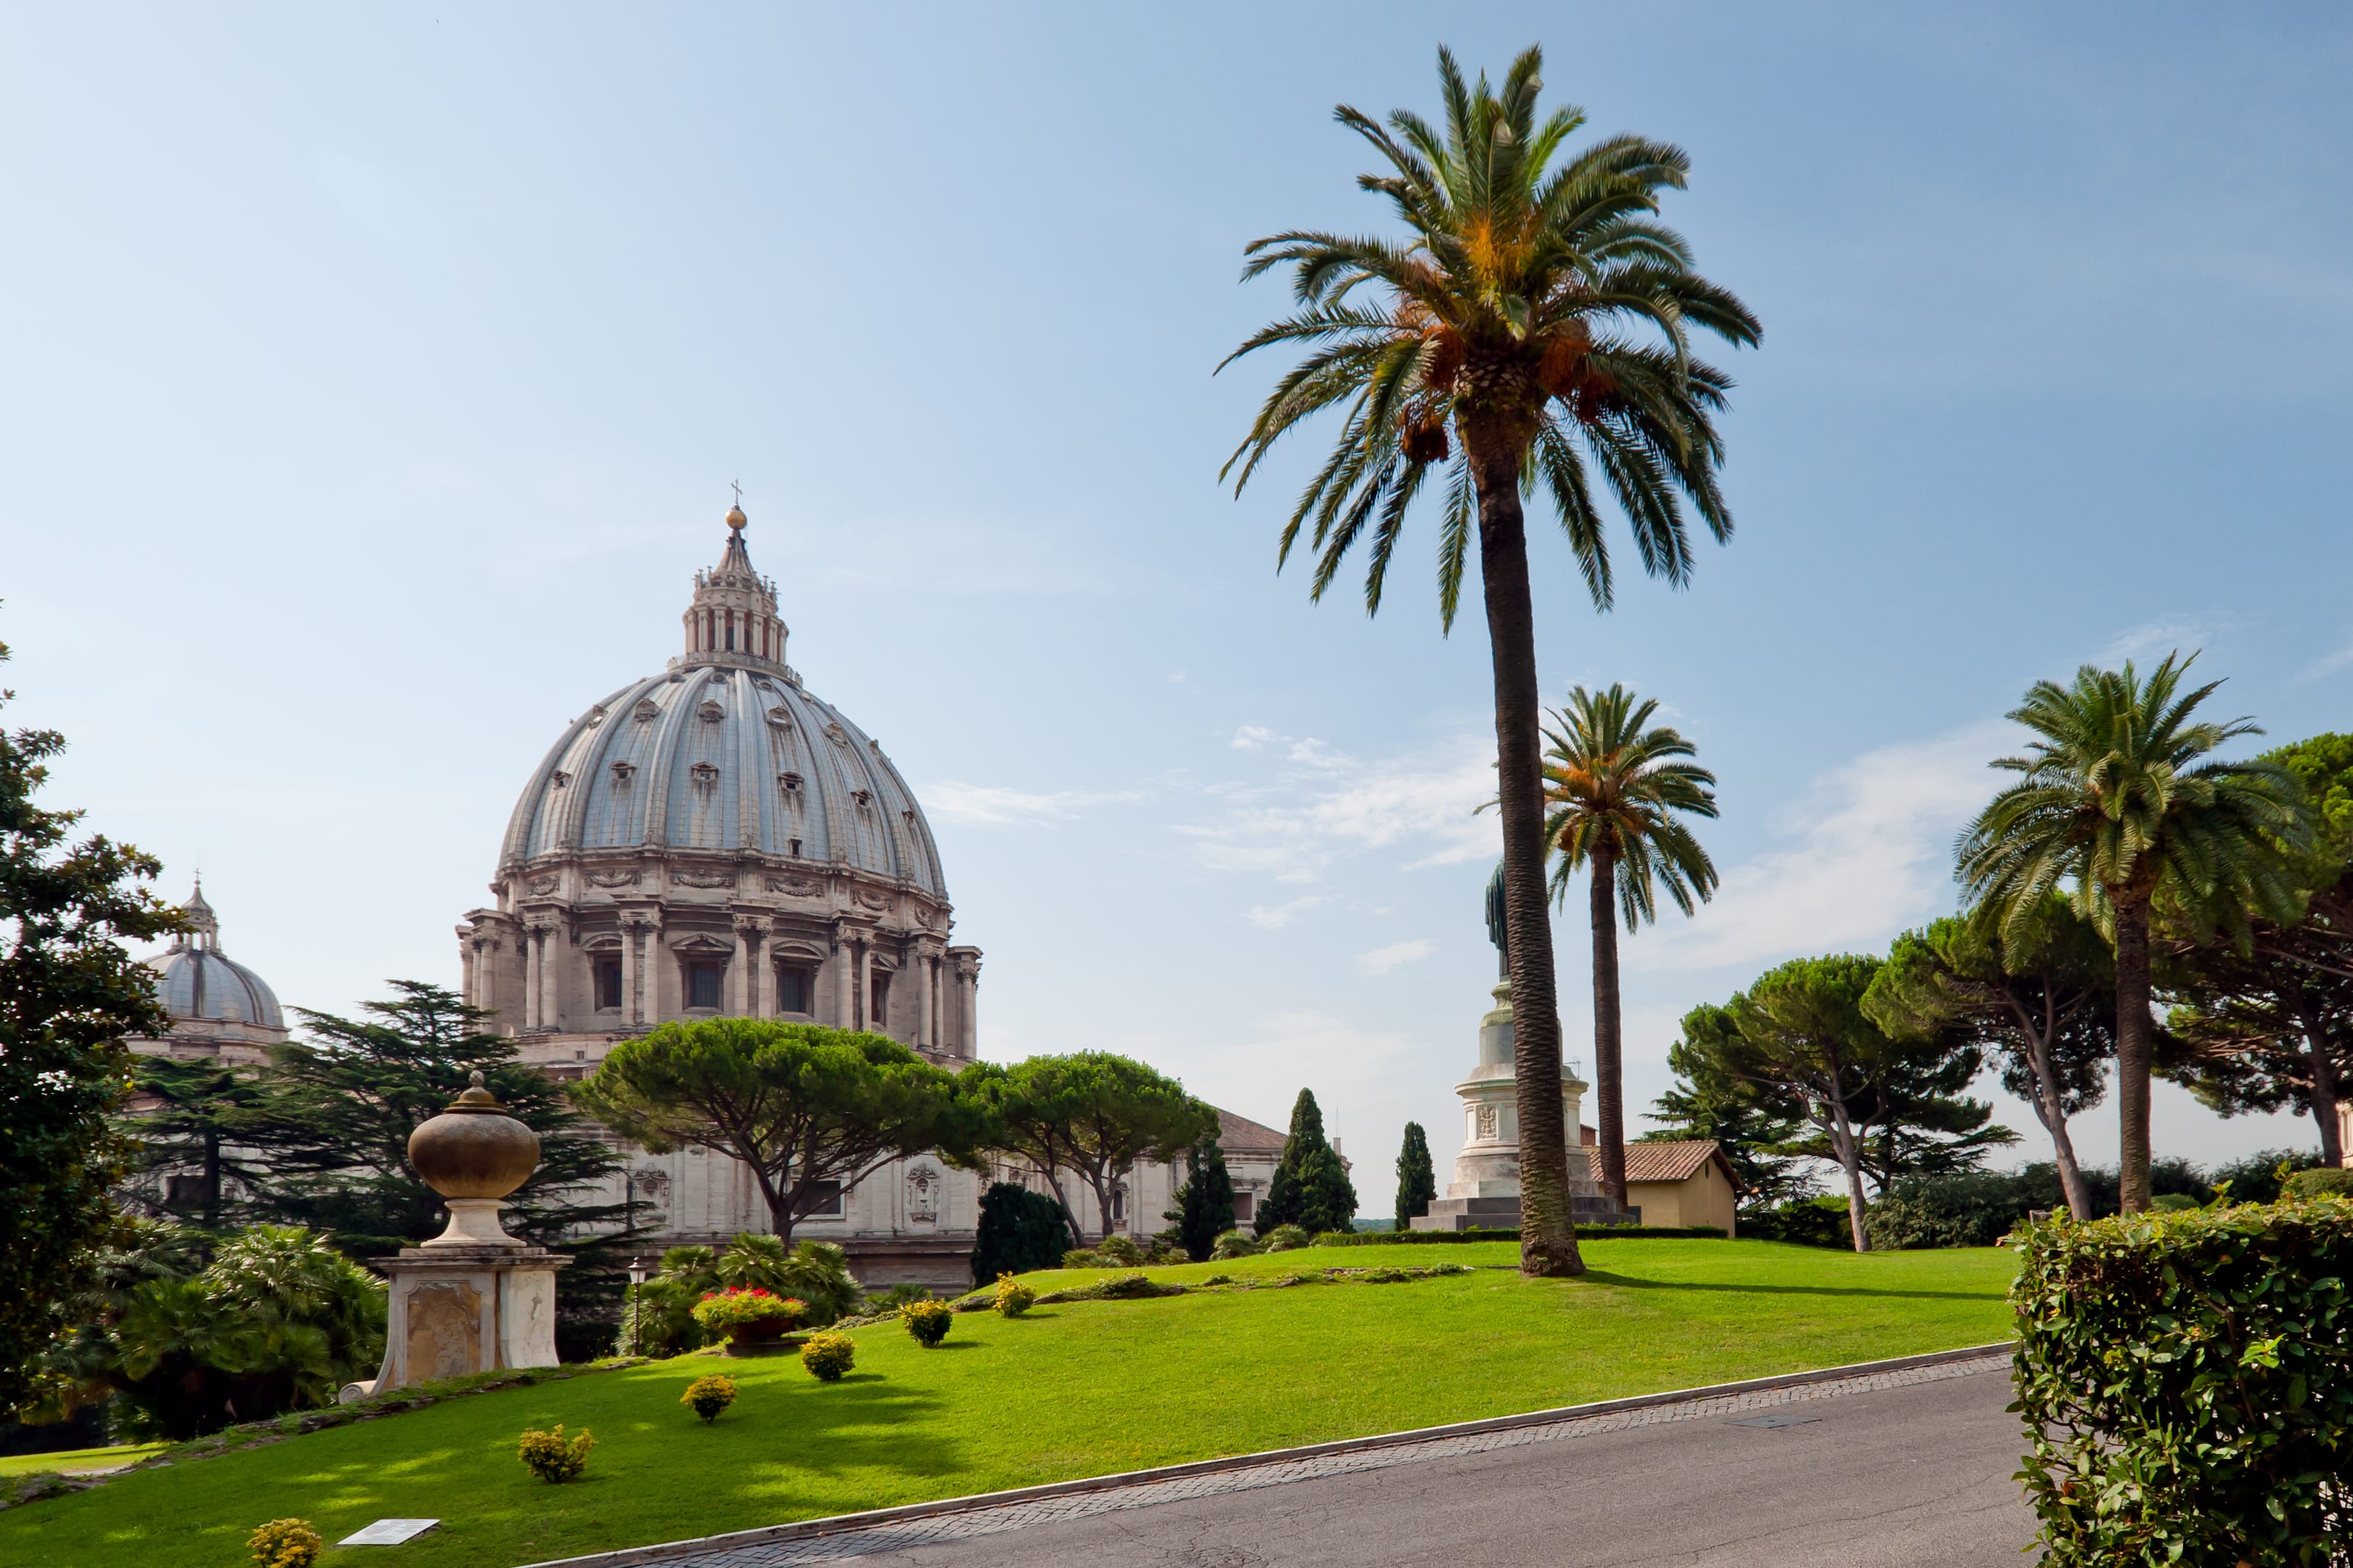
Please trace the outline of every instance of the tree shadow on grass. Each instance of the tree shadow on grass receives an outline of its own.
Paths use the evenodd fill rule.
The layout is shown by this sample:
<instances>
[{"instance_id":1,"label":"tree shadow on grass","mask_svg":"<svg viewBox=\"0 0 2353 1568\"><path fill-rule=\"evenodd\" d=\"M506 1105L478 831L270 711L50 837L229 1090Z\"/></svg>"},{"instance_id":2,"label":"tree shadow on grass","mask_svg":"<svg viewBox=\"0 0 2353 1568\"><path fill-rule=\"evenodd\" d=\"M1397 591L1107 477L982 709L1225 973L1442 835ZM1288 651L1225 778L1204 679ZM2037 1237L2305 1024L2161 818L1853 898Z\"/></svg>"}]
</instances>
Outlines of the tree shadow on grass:
<instances>
[{"instance_id":1,"label":"tree shadow on grass","mask_svg":"<svg viewBox=\"0 0 2353 1568\"><path fill-rule=\"evenodd\" d=\"M1901 1289L1862 1286L1847 1287L1728 1283L1661 1280L1623 1275L1590 1268L1581 1277L1582 1280L1631 1289L1740 1294L1787 1295L1984 1301L2003 1301L2009 1298L2006 1290L1982 1291Z\"/></svg>"}]
</instances>

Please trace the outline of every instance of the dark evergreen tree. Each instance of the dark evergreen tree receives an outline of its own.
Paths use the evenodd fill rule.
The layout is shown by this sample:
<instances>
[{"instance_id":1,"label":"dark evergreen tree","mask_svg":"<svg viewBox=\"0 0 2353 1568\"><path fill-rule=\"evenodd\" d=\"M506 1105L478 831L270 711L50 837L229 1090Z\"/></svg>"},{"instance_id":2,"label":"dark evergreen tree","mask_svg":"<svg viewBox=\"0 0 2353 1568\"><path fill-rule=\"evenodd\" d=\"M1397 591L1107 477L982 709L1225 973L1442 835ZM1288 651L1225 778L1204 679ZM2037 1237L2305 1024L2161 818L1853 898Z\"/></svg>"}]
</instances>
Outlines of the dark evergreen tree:
<instances>
[{"instance_id":1,"label":"dark evergreen tree","mask_svg":"<svg viewBox=\"0 0 2353 1568\"><path fill-rule=\"evenodd\" d=\"M1310 1089L1303 1089L1294 1103L1290 1128L1275 1175L1254 1222L1257 1234L1263 1237L1283 1224L1294 1224L1314 1233L1350 1228L1358 1200L1342 1161L1325 1137L1320 1110Z\"/></svg>"},{"instance_id":2,"label":"dark evergreen tree","mask_svg":"<svg viewBox=\"0 0 2353 1568\"><path fill-rule=\"evenodd\" d=\"M1399 1232L1409 1230L1411 1219L1426 1215L1437 1194L1434 1169L1424 1129L1417 1121L1405 1124L1402 1145L1398 1163L1398 1186L1394 1229Z\"/></svg>"},{"instance_id":3,"label":"dark evergreen tree","mask_svg":"<svg viewBox=\"0 0 2353 1568\"><path fill-rule=\"evenodd\" d=\"M1193 1261L1208 1261L1219 1236L1234 1227L1234 1192L1220 1144L1213 1135L1197 1143L1187 1156L1187 1178L1176 1193L1176 1207L1162 1216L1176 1223L1181 1243Z\"/></svg>"},{"instance_id":4,"label":"dark evergreen tree","mask_svg":"<svg viewBox=\"0 0 2353 1568\"><path fill-rule=\"evenodd\" d=\"M141 884L161 873L156 858L100 836L69 843L81 812L38 807L32 799L47 777L45 762L66 745L58 731L0 731L0 1409L15 1408L26 1397L32 1361L60 1327L64 1304L91 1283L93 1250L115 1221L109 1193L124 1171L127 1149L108 1119L125 1093L130 1059L122 1037L160 1035L169 1026L149 972L131 957L122 940L151 940L183 928L180 914Z\"/></svg>"},{"instance_id":5,"label":"dark evergreen tree","mask_svg":"<svg viewBox=\"0 0 2353 1568\"><path fill-rule=\"evenodd\" d=\"M268 1180L268 1172L238 1142L239 1129L254 1118L266 1094L257 1074L209 1058L192 1060L149 1057L135 1060L133 1098L119 1127L134 1143L133 1167L147 1181L126 1193L126 1206L217 1231L231 1222Z\"/></svg>"},{"instance_id":6,"label":"dark evergreen tree","mask_svg":"<svg viewBox=\"0 0 2353 1568\"><path fill-rule=\"evenodd\" d=\"M1725 1068L1725 1037L1736 1034L1728 1010L1704 1004L1684 1016L1682 1038L1670 1048L1668 1061L1677 1081L1655 1101L1652 1118L1660 1126L1639 1141L1714 1140L1733 1168L1744 1215L1763 1214L1809 1195L1814 1188L1805 1171L1807 1162L1785 1151L1804 1134L1805 1123L1791 1097L1775 1095L1766 1087L1732 1079Z\"/></svg>"},{"instance_id":7,"label":"dark evergreen tree","mask_svg":"<svg viewBox=\"0 0 2353 1568\"><path fill-rule=\"evenodd\" d=\"M1060 1204L1051 1197L1007 1182L993 1183L982 1196L971 1266L976 1285L992 1284L1002 1272L1018 1273L1057 1267L1064 1254L1075 1245Z\"/></svg>"}]
</instances>

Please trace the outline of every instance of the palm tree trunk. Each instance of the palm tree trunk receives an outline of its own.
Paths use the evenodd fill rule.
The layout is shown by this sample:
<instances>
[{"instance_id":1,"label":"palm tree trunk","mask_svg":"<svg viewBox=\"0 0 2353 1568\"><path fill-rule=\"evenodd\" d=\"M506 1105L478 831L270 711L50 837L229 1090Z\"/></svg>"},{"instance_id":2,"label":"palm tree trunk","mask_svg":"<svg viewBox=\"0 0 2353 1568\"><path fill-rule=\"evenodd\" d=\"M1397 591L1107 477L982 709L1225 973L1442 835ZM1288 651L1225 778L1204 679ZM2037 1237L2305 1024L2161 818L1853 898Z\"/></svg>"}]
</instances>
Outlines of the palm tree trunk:
<instances>
[{"instance_id":1,"label":"palm tree trunk","mask_svg":"<svg viewBox=\"0 0 2353 1568\"><path fill-rule=\"evenodd\" d=\"M1622 1092L1622 1045L1615 883L1615 856L1609 846L1599 844L1594 848L1590 895L1596 1107L1602 1185L1613 1205L1621 1210L1627 1208Z\"/></svg>"},{"instance_id":2,"label":"palm tree trunk","mask_svg":"<svg viewBox=\"0 0 2353 1568\"><path fill-rule=\"evenodd\" d=\"M2148 904L2146 897L2112 897L2115 908L2117 1018L2118 1100L2121 1124L2119 1172L2121 1209L2128 1215L2146 1211L2149 1198L2151 1148L2150 1107L2150 962L2148 943Z\"/></svg>"},{"instance_id":3,"label":"palm tree trunk","mask_svg":"<svg viewBox=\"0 0 2353 1568\"><path fill-rule=\"evenodd\" d=\"M1514 1012L1514 1070L1518 1119L1522 1273L1535 1278L1583 1274L1572 1219L1561 1085L1561 1050L1552 945L1546 909L1538 679L1533 640L1533 615L1519 486L1522 451L1490 434L1476 442L1467 423L1464 433L1477 492L1482 589L1491 644L1498 756L1498 794L1504 844L1505 920Z\"/></svg>"}]
</instances>

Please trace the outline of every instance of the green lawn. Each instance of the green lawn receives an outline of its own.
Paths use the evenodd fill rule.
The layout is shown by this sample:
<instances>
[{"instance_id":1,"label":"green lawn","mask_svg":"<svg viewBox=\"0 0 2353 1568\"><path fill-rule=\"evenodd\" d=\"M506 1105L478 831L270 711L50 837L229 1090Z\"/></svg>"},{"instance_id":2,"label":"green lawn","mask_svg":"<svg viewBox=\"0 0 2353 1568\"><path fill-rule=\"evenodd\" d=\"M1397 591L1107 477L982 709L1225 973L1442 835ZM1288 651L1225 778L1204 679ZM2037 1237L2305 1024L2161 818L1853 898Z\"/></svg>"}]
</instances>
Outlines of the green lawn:
<instances>
[{"instance_id":1,"label":"green lawn","mask_svg":"<svg viewBox=\"0 0 2353 1568\"><path fill-rule=\"evenodd\" d=\"M167 1446L160 1444L142 1444L45 1453L0 1457L0 1479L15 1478L43 1471L52 1471L73 1474L120 1467L132 1463Z\"/></svg>"},{"instance_id":2,"label":"green lawn","mask_svg":"<svg viewBox=\"0 0 2353 1568\"><path fill-rule=\"evenodd\" d=\"M485 1568L844 1511L2002 1340L2010 1334L2004 1298L2014 1259L2004 1250L1851 1254L1753 1242L1617 1240L1587 1244L1591 1272L1580 1281L1526 1281L1504 1268L1409 1283L1189 1293L1182 1298L1042 1306L1022 1320L960 1314L944 1346L924 1352L894 1323L859 1330L858 1370L840 1384L818 1384L790 1358L728 1362L700 1356L480 1396L224 1457L136 1472L86 1493L0 1513L0 1563L64 1568L229 1568L253 1526L276 1516L308 1517L331 1542L381 1516L439 1516L443 1528L406 1547L329 1552L323 1561ZM1179 1281L1327 1266L1513 1262L1511 1244L1339 1248L1151 1271ZM556 1488L531 1480L512 1456L519 1431L560 1421L594 1430L600 1443L582 1481ZM676 1402L690 1378L712 1370L738 1377L738 1404L707 1429ZM1044 1290L1093 1277L1052 1271L1029 1278Z\"/></svg>"}]
</instances>

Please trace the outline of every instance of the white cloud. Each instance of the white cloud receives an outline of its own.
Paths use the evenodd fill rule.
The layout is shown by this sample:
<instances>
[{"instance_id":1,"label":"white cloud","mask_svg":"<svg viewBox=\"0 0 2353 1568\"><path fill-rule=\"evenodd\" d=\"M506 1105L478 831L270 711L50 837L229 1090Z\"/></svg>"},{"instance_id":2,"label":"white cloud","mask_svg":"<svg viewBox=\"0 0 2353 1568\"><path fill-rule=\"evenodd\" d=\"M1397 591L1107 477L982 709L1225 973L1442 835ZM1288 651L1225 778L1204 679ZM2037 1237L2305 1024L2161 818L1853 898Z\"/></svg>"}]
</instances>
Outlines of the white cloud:
<instances>
[{"instance_id":1,"label":"white cloud","mask_svg":"<svg viewBox=\"0 0 2353 1568\"><path fill-rule=\"evenodd\" d=\"M1236 747L1252 751L1280 741L1285 747L1286 771L1271 785L1211 790L1232 802L1222 816L1177 827L1193 844L1197 861L1212 871L1271 875L1283 882L1314 882L1340 857L1409 845L1416 852L1404 869L1479 859L1497 853L1501 832L1493 815L1479 815L1478 808L1493 795L1493 742L1485 736L1461 735L1441 742L1423 752L1379 762L1363 761L1335 751L1314 738L1285 737L1248 726L1235 739Z\"/></svg>"},{"instance_id":2,"label":"white cloud","mask_svg":"<svg viewBox=\"0 0 2353 1568\"><path fill-rule=\"evenodd\" d=\"M2152 663L2177 650L2186 657L2206 646L2228 628L2203 618L2169 615L2120 631L2112 637L2103 651L2102 663L2116 664L2130 658L2137 664Z\"/></svg>"},{"instance_id":3,"label":"white cloud","mask_svg":"<svg viewBox=\"0 0 2353 1568\"><path fill-rule=\"evenodd\" d=\"M2353 643L2348 643L2343 647L2306 667L2294 679L2299 683L2323 679L2353 665Z\"/></svg>"},{"instance_id":4,"label":"white cloud","mask_svg":"<svg viewBox=\"0 0 2353 1568\"><path fill-rule=\"evenodd\" d=\"M1419 961L1428 957L1435 951L1435 942L1426 939L1413 939L1391 943L1358 955L1356 961L1360 969L1368 974L1384 975L1400 965Z\"/></svg>"},{"instance_id":5,"label":"white cloud","mask_svg":"<svg viewBox=\"0 0 2353 1568\"><path fill-rule=\"evenodd\" d=\"M1952 839L2003 782L1987 767L1990 760L2015 748L2009 726L1987 722L1931 740L1886 747L1864 754L1817 782L1810 803L1799 808L1788 836L1795 841L1728 870L1715 899L1690 921L1671 920L1626 946L1630 968L1642 971L1691 971L1762 963L1801 953L1874 949L1908 923L1928 919L1949 908Z\"/></svg>"},{"instance_id":6,"label":"white cloud","mask_svg":"<svg viewBox=\"0 0 2353 1568\"><path fill-rule=\"evenodd\" d=\"M1243 725L1237 731L1230 743L1232 750L1255 751L1261 749L1268 742L1277 738L1271 730L1258 725Z\"/></svg>"},{"instance_id":7,"label":"white cloud","mask_svg":"<svg viewBox=\"0 0 2353 1568\"><path fill-rule=\"evenodd\" d=\"M1035 792L946 781L928 786L921 795L930 814L965 824L990 826L1048 826L1075 817L1094 805L1134 802L1143 797L1136 792Z\"/></svg>"},{"instance_id":8,"label":"white cloud","mask_svg":"<svg viewBox=\"0 0 2353 1568\"><path fill-rule=\"evenodd\" d=\"M1330 897L1323 895L1302 896L1276 906L1253 906L1244 916L1253 924L1264 930L1278 930L1292 924L1301 913L1331 902Z\"/></svg>"}]
</instances>

